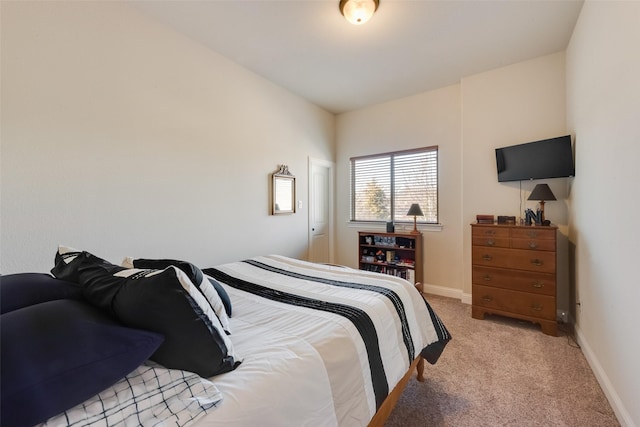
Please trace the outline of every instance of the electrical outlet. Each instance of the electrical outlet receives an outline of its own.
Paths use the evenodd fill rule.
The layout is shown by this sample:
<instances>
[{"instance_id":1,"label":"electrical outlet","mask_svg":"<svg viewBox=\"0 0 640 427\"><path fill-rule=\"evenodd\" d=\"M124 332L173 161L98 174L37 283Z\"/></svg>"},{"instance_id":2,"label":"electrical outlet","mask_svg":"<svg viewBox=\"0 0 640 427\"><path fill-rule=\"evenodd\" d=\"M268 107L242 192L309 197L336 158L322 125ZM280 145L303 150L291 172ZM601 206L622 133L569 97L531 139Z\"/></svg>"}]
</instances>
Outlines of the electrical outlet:
<instances>
[{"instance_id":1,"label":"electrical outlet","mask_svg":"<svg viewBox=\"0 0 640 427\"><path fill-rule=\"evenodd\" d=\"M562 310L557 310L557 321L564 324L568 323L568 314L566 311Z\"/></svg>"}]
</instances>

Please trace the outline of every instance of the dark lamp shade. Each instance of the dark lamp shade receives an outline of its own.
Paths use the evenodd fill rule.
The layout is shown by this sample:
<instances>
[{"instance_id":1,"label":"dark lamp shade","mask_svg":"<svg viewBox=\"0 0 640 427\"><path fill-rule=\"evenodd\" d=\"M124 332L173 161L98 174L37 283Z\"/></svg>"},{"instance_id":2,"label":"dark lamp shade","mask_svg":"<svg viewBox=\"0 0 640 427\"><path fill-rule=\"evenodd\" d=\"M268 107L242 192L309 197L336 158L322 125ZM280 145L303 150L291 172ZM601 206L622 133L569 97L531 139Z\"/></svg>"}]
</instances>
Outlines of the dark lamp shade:
<instances>
[{"instance_id":1,"label":"dark lamp shade","mask_svg":"<svg viewBox=\"0 0 640 427\"><path fill-rule=\"evenodd\" d=\"M405 215L410 216L424 216L424 215L419 205L420 204L412 204L407 214Z\"/></svg>"},{"instance_id":2,"label":"dark lamp shade","mask_svg":"<svg viewBox=\"0 0 640 427\"><path fill-rule=\"evenodd\" d=\"M548 201L557 200L556 198L547 184L537 184L533 190L528 198L528 200Z\"/></svg>"}]
</instances>

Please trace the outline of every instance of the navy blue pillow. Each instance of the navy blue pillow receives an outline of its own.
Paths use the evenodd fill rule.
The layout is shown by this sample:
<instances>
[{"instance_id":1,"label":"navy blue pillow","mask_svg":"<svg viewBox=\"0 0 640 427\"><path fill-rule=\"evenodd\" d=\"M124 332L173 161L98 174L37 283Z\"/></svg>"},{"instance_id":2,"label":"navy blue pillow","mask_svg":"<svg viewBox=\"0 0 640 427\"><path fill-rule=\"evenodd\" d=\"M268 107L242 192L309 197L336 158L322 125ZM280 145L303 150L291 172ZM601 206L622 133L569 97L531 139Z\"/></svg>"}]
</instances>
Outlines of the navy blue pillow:
<instances>
[{"instance_id":1,"label":"navy blue pillow","mask_svg":"<svg viewBox=\"0 0 640 427\"><path fill-rule=\"evenodd\" d=\"M230 298L228 294L221 284L217 281L211 277L207 275L207 279L211 282L222 301L225 308L225 311L229 317L232 317L232 307Z\"/></svg>"},{"instance_id":2,"label":"navy blue pillow","mask_svg":"<svg viewBox=\"0 0 640 427\"><path fill-rule=\"evenodd\" d=\"M0 277L0 314L9 312L14 310L44 302L61 299L82 299L82 289L78 284L62 280L57 279L48 274L36 273L21 273L17 274L5 275Z\"/></svg>"},{"instance_id":3,"label":"navy blue pillow","mask_svg":"<svg viewBox=\"0 0 640 427\"><path fill-rule=\"evenodd\" d=\"M0 385L1 391L0 423L3 427L22 426L32 426L73 407L111 386L142 364L159 346L163 340L162 334L124 327L99 310L84 302L72 300L57 300L30 306L3 314L0 319L0 336L2 352Z\"/></svg>"}]
</instances>

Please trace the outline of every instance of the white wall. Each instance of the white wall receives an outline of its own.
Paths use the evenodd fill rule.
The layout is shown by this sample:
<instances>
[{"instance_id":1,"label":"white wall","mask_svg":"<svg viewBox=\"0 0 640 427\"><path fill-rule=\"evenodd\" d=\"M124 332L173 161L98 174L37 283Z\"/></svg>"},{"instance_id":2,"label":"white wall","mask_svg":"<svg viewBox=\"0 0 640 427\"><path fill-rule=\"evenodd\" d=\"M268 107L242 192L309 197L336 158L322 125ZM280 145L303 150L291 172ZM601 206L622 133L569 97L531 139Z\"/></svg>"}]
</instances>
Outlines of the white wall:
<instances>
[{"instance_id":1,"label":"white wall","mask_svg":"<svg viewBox=\"0 0 640 427\"><path fill-rule=\"evenodd\" d=\"M576 327L582 348L606 393L623 426L640 425L640 363L640 342L638 338L640 290L637 265L640 248L640 224L637 217L640 177L637 166L640 156L640 2L616 1L587 1L584 5L567 51L567 83L568 127L575 136L576 154L576 178L571 193L570 239L575 250L576 301L581 304L576 313Z\"/></svg>"},{"instance_id":2,"label":"white wall","mask_svg":"<svg viewBox=\"0 0 640 427\"><path fill-rule=\"evenodd\" d=\"M561 52L464 78L460 84L339 115L337 119L337 262L357 267L357 231L372 226L349 227L349 157L433 145L439 145L439 191L441 231L423 230L425 249L424 262L425 284L439 288L429 290L470 301L471 289L471 245L469 224L475 221L475 214L516 215L527 207L535 208L535 203L525 200L537 182L547 182L559 201L546 203L545 212L547 217L560 227L559 271L560 275L559 308L566 310L568 305L567 208L568 178L523 182L521 192L518 183L497 183L495 148L537 140L566 134L565 72L564 53Z\"/></svg>"},{"instance_id":3,"label":"white wall","mask_svg":"<svg viewBox=\"0 0 640 427\"><path fill-rule=\"evenodd\" d=\"M348 224L350 212L350 157L436 145L439 145L439 216L443 226L442 231L423 231L424 259L424 280L426 284L444 287L459 291L461 287L461 268L460 175L460 85L453 85L448 87L359 110L339 115L337 119L336 210L336 262L357 268L358 262L357 235L358 230L375 229L371 226L354 227ZM412 218L408 217L407 230L413 229ZM400 231L400 227L396 224L396 230ZM380 230L385 230L384 224Z\"/></svg>"},{"instance_id":4,"label":"white wall","mask_svg":"<svg viewBox=\"0 0 640 427\"><path fill-rule=\"evenodd\" d=\"M471 241L469 224L475 221L476 214L510 215L520 219L525 208L535 209L536 203L525 200L537 183L548 183L558 201L545 204L545 217L560 228L558 235L558 307L566 311L568 305L567 210L567 195L570 178L561 178L507 183L498 183L497 178L495 148L566 135L565 70L564 52L560 52L464 78L462 82L462 209L464 245L464 294L471 294Z\"/></svg>"},{"instance_id":5,"label":"white wall","mask_svg":"<svg viewBox=\"0 0 640 427\"><path fill-rule=\"evenodd\" d=\"M188 259L204 267L259 254L274 253L304 257L307 244L307 157L334 161L334 116L155 22L148 20L121 2L2 2L2 73L1 244L0 271L4 274L22 271L49 271L58 243L88 250L117 263L126 255ZM269 216L269 176L283 162L298 179L298 197L304 206L292 216Z\"/></svg>"}]
</instances>

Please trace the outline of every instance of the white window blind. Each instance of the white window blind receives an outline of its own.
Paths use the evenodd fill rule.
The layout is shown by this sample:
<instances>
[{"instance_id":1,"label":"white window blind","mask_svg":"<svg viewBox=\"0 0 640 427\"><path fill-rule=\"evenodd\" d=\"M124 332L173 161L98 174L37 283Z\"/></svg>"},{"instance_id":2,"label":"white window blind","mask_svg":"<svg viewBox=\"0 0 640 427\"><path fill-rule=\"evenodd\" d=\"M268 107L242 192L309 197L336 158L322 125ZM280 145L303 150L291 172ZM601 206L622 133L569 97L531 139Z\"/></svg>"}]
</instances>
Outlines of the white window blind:
<instances>
[{"instance_id":1,"label":"white window blind","mask_svg":"<svg viewBox=\"0 0 640 427\"><path fill-rule=\"evenodd\" d=\"M351 221L413 221L413 217L409 218L406 214L413 203L418 203L425 217L417 217L418 222L425 223L438 223L438 146L418 149L351 158L351 190L352 204Z\"/></svg>"}]
</instances>

